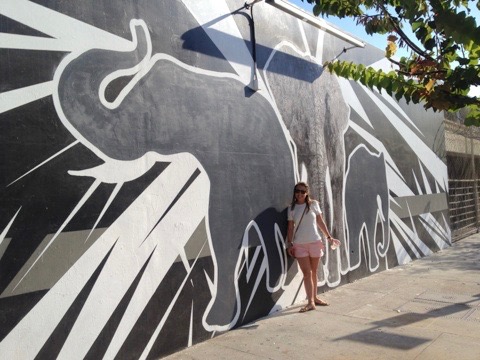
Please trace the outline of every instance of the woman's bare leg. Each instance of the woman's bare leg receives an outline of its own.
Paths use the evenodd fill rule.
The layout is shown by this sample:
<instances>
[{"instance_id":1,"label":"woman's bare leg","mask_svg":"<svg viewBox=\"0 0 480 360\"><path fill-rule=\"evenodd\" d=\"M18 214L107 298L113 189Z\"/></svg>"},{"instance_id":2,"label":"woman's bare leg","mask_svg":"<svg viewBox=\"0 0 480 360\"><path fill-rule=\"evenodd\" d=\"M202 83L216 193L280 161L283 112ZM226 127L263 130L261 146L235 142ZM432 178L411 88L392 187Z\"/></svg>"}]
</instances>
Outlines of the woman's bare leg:
<instances>
[{"instance_id":1,"label":"woman's bare leg","mask_svg":"<svg viewBox=\"0 0 480 360\"><path fill-rule=\"evenodd\" d=\"M317 305L328 305L328 303L321 299L317 296L318 289L317 288L318 281L318 277L317 273L320 260L320 258L314 258L310 257L310 265L312 273L313 294L314 299L314 303Z\"/></svg>"},{"instance_id":2,"label":"woman's bare leg","mask_svg":"<svg viewBox=\"0 0 480 360\"><path fill-rule=\"evenodd\" d=\"M310 264L312 276L312 286L313 298L315 299L317 296L317 290L318 278L317 273L320 259L319 257L317 258L310 257L309 260L310 260Z\"/></svg>"},{"instance_id":3,"label":"woman's bare leg","mask_svg":"<svg viewBox=\"0 0 480 360\"><path fill-rule=\"evenodd\" d=\"M297 258L298 263L303 274L304 285L306 293L309 306L315 307L315 302L314 285L313 281L312 274L311 262L309 257L304 257L300 258ZM316 283L315 286L316 289Z\"/></svg>"}]
</instances>

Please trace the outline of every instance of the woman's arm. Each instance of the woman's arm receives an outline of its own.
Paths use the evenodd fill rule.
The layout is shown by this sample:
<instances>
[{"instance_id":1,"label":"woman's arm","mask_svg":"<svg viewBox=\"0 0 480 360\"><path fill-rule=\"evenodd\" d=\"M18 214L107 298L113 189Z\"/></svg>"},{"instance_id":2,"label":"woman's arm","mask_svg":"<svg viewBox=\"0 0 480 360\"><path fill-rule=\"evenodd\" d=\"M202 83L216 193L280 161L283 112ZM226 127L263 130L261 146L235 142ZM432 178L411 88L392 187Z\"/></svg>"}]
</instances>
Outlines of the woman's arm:
<instances>
[{"instance_id":1,"label":"woman's arm","mask_svg":"<svg viewBox=\"0 0 480 360\"><path fill-rule=\"evenodd\" d=\"M290 220L286 223L288 223L287 234L287 247L288 245L293 243L294 224L294 221Z\"/></svg>"},{"instance_id":2,"label":"woman's arm","mask_svg":"<svg viewBox=\"0 0 480 360\"><path fill-rule=\"evenodd\" d=\"M330 233L321 214L318 214L316 217L317 224L319 228L326 237L329 242L332 242L333 238Z\"/></svg>"},{"instance_id":3,"label":"woman's arm","mask_svg":"<svg viewBox=\"0 0 480 360\"><path fill-rule=\"evenodd\" d=\"M294 225L294 221L290 220L288 220L287 237L286 248L287 246L287 253L291 256L293 256L293 247L292 249L293 241Z\"/></svg>"}]
</instances>

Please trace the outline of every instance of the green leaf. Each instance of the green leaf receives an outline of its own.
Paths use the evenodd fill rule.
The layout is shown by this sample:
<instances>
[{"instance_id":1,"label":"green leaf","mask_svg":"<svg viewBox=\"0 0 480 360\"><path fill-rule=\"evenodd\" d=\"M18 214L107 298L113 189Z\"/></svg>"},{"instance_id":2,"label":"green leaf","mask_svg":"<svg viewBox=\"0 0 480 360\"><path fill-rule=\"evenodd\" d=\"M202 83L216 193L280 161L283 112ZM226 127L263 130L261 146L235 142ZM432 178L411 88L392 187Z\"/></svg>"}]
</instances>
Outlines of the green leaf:
<instances>
[{"instance_id":1,"label":"green leaf","mask_svg":"<svg viewBox=\"0 0 480 360\"><path fill-rule=\"evenodd\" d=\"M403 91L397 91L394 95L395 99L398 101L403 97L404 93Z\"/></svg>"},{"instance_id":2,"label":"green leaf","mask_svg":"<svg viewBox=\"0 0 480 360\"><path fill-rule=\"evenodd\" d=\"M457 60L459 64L460 65L468 65L470 63L470 59L461 57L457 57L456 61Z\"/></svg>"},{"instance_id":3,"label":"green leaf","mask_svg":"<svg viewBox=\"0 0 480 360\"><path fill-rule=\"evenodd\" d=\"M471 14L472 1L464 0L429 1L423 0L394 0L383 2L376 0L351 1L337 0L306 0L314 5L314 13L319 14L349 17L371 34L389 34L398 38L387 47L386 56L392 56L395 51L394 44L409 50L409 54L398 61L390 60L400 66L387 74L368 68L361 64L327 59L324 65L325 69L337 76L354 80L371 89L384 90L398 100L404 98L406 102L422 103L425 108L430 108L436 111L447 109L455 110L467 106L480 105L480 98L467 97L471 86L480 85L480 28L476 25L476 20ZM479 108L470 116L480 118ZM391 24L396 24L399 28L393 29ZM386 17L386 11L391 18Z\"/></svg>"},{"instance_id":4,"label":"green leaf","mask_svg":"<svg viewBox=\"0 0 480 360\"><path fill-rule=\"evenodd\" d=\"M411 26L412 27L412 31L414 32L422 26L424 26L424 22L422 17L421 19L420 17L421 21L413 22Z\"/></svg>"},{"instance_id":5,"label":"green leaf","mask_svg":"<svg viewBox=\"0 0 480 360\"><path fill-rule=\"evenodd\" d=\"M425 48L430 51L434 48L436 44L435 39L431 38L431 39L426 40L424 44Z\"/></svg>"}]
</instances>

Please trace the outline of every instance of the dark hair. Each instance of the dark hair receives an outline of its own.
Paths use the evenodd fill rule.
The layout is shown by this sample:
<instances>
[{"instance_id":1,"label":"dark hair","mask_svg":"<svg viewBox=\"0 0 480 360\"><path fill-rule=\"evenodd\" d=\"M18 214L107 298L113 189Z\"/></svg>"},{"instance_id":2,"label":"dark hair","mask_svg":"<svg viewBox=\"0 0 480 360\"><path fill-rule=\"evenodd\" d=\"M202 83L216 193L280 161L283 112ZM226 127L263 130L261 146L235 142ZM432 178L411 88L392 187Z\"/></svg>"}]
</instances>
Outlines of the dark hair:
<instances>
[{"instance_id":1,"label":"dark hair","mask_svg":"<svg viewBox=\"0 0 480 360\"><path fill-rule=\"evenodd\" d=\"M293 210L295 207L296 203L295 190L297 187L298 186L303 186L306 188L307 192L305 200L306 204L307 212L310 211L310 204L312 203L313 199L310 198L309 193L309 187L307 183L303 182L299 182L294 186L293 195L291 206L291 210Z\"/></svg>"}]
</instances>

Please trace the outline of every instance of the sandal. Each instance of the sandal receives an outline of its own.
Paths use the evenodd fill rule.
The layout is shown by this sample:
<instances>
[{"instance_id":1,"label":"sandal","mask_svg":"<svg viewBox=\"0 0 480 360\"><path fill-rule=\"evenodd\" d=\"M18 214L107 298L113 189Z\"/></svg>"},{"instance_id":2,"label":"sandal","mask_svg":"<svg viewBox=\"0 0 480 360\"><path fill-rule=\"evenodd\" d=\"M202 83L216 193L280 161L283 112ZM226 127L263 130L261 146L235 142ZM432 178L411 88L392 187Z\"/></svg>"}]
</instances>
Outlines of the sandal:
<instances>
[{"instance_id":1,"label":"sandal","mask_svg":"<svg viewBox=\"0 0 480 360\"><path fill-rule=\"evenodd\" d=\"M305 305L307 306L302 307L299 312L302 313L314 310L316 309L314 305Z\"/></svg>"},{"instance_id":2,"label":"sandal","mask_svg":"<svg viewBox=\"0 0 480 360\"><path fill-rule=\"evenodd\" d=\"M330 306L328 305L330 304L325 301L317 298L316 300L315 298L315 305L324 306Z\"/></svg>"}]
</instances>

